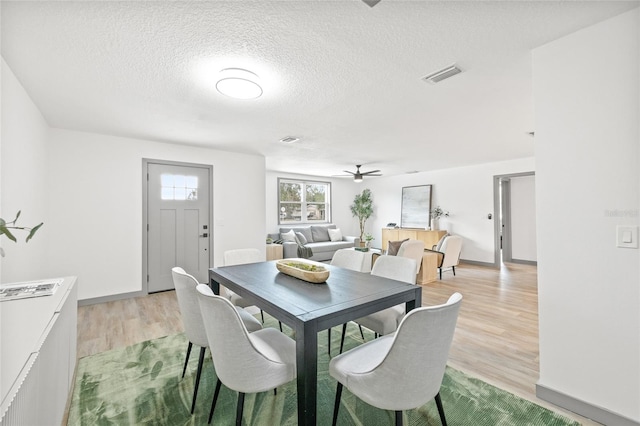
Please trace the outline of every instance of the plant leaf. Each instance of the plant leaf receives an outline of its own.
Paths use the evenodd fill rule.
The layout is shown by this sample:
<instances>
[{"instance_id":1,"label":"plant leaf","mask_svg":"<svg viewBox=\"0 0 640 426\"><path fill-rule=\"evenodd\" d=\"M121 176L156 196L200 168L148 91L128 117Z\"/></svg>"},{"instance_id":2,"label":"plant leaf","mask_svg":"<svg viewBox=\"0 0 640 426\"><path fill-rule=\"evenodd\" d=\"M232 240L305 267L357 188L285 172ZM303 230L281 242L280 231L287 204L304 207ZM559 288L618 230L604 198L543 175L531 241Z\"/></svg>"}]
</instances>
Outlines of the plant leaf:
<instances>
[{"instance_id":1,"label":"plant leaf","mask_svg":"<svg viewBox=\"0 0 640 426\"><path fill-rule=\"evenodd\" d=\"M5 235L11 240L15 242L16 242L16 238L13 235L5 225L1 225L0 228L0 235L4 234Z\"/></svg>"},{"instance_id":2,"label":"plant leaf","mask_svg":"<svg viewBox=\"0 0 640 426\"><path fill-rule=\"evenodd\" d=\"M33 227L26 238L26 242L27 242L33 237L36 232L43 224L44 223L41 223L34 227Z\"/></svg>"},{"instance_id":3,"label":"plant leaf","mask_svg":"<svg viewBox=\"0 0 640 426\"><path fill-rule=\"evenodd\" d=\"M20 216L21 214L21 210L19 210L16 215L15 219L14 219L13 223L15 223Z\"/></svg>"}]
</instances>

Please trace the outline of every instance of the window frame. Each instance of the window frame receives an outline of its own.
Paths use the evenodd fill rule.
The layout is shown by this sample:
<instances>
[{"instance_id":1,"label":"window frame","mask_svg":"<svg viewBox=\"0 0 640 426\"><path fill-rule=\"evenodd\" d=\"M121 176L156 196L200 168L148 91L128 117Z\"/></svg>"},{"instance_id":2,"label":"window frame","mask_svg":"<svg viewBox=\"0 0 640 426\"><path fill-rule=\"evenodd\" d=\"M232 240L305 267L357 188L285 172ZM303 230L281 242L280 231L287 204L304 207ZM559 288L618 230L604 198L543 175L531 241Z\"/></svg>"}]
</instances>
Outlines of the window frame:
<instances>
[{"instance_id":1,"label":"window frame","mask_svg":"<svg viewBox=\"0 0 640 426\"><path fill-rule=\"evenodd\" d=\"M278 225L287 226L307 225L316 224L327 224L331 223L332 211L332 204L331 200L332 194L331 182L327 181L321 181L313 180L278 177L277 182L277 201L276 205L278 221ZM299 222L283 222L281 216L281 195L280 191L282 182L302 185L301 186L301 191L302 195L300 203L301 207L301 219ZM309 185L321 185L326 187L326 195L324 203L325 209L325 219L321 221L319 220L309 221L307 218L307 204L319 204L316 202L306 202L306 187Z\"/></svg>"}]
</instances>

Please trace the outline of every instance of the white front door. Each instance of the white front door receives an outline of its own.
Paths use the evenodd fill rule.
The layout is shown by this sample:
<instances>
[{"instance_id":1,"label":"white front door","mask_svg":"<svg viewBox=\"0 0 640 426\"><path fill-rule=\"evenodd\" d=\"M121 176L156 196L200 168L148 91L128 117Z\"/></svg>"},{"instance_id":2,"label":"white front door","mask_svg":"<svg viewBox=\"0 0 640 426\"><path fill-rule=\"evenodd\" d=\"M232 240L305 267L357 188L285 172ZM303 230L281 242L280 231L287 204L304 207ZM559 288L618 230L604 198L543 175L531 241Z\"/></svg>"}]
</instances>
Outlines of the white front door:
<instances>
[{"instance_id":1,"label":"white front door","mask_svg":"<svg viewBox=\"0 0 640 426\"><path fill-rule=\"evenodd\" d=\"M208 282L211 230L209 221L210 215L210 168L206 167L154 163L148 162L147 167L147 277L149 293L173 289L171 269L177 265L203 283Z\"/></svg>"}]
</instances>

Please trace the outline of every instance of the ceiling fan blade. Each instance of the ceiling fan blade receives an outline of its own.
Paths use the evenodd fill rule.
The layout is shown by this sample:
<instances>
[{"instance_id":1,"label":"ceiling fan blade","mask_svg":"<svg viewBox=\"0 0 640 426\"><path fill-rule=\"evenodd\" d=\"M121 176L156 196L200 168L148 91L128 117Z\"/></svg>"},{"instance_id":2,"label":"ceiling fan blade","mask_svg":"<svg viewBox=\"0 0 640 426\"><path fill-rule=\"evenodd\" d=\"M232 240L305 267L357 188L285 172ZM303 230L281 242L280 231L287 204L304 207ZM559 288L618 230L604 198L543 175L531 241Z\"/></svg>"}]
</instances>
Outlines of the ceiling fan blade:
<instances>
[{"instance_id":1,"label":"ceiling fan blade","mask_svg":"<svg viewBox=\"0 0 640 426\"><path fill-rule=\"evenodd\" d=\"M379 171L381 170L372 170L374 171L362 172L360 173L363 175L371 175L377 173L381 172Z\"/></svg>"},{"instance_id":2,"label":"ceiling fan blade","mask_svg":"<svg viewBox=\"0 0 640 426\"><path fill-rule=\"evenodd\" d=\"M350 171L344 170L343 171L352 175L355 175L356 173Z\"/></svg>"},{"instance_id":3,"label":"ceiling fan blade","mask_svg":"<svg viewBox=\"0 0 640 426\"><path fill-rule=\"evenodd\" d=\"M382 0L362 0L364 3L371 7L373 7L381 1Z\"/></svg>"}]
</instances>

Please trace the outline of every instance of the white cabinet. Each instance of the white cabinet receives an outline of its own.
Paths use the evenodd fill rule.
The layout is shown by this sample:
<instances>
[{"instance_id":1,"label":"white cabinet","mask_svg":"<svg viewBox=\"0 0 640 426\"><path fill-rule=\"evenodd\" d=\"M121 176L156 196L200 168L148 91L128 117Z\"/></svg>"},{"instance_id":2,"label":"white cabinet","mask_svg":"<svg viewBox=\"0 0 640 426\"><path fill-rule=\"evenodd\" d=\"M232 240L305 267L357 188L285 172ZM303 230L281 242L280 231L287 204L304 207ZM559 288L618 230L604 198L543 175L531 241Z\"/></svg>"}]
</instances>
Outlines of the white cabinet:
<instances>
[{"instance_id":1,"label":"white cabinet","mask_svg":"<svg viewBox=\"0 0 640 426\"><path fill-rule=\"evenodd\" d=\"M2 373L0 380L0 390L2 397L0 408L0 426L18 425L28 425L61 424L68 396L71 388L76 362L77 330L77 302L76 277L66 277L54 295L1 302L0 307L0 366Z\"/></svg>"}]
</instances>

